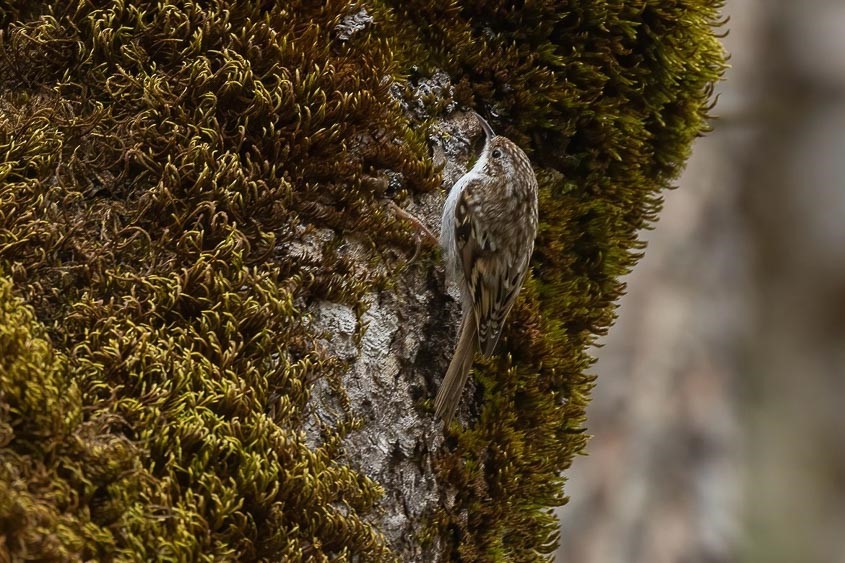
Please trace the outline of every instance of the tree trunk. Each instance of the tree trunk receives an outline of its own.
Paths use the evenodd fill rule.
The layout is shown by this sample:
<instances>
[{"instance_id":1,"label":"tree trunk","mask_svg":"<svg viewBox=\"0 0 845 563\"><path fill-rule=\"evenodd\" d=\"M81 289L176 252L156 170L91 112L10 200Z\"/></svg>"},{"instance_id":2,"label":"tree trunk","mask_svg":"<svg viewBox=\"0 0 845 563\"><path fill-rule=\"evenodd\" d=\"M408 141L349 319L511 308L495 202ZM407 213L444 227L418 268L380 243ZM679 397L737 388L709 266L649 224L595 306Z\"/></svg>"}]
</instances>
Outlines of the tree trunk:
<instances>
[{"instance_id":1,"label":"tree trunk","mask_svg":"<svg viewBox=\"0 0 845 563\"><path fill-rule=\"evenodd\" d=\"M592 382L588 347L612 322L614 304L642 246L636 233L655 219L661 196L684 164L692 139L705 128L711 87L725 66L714 32L719 10L716 2L531 3L469 2L463 5L414 0L407 2L218 2L52 3L6 2L1 7L0 121L0 348L3 371L0 401L0 544L11 559L400 560L535 560L548 558L557 545L557 521L550 509L564 503L562 472L585 446L584 412ZM493 359L478 359L454 423L444 431L433 417L432 400L452 353L460 312L456 296L445 286L439 256L396 205L436 232L445 192L475 157L480 132L469 110L477 111L529 153L540 181L540 228L531 272Z\"/></svg>"}]
</instances>

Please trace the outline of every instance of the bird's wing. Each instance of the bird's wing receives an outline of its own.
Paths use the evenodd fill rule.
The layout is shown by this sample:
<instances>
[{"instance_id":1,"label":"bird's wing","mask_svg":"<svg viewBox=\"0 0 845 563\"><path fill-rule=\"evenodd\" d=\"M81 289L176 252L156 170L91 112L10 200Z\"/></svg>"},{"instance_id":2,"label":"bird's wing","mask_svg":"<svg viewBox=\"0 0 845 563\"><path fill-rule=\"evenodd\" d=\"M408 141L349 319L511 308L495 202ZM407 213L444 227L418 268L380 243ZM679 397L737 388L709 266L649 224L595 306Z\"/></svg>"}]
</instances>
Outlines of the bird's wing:
<instances>
[{"instance_id":1,"label":"bird's wing","mask_svg":"<svg viewBox=\"0 0 845 563\"><path fill-rule=\"evenodd\" d=\"M490 231L484 227L483 217L478 216L478 206L473 203L479 195L479 184L468 184L461 192L455 210L455 244L477 323L479 348L486 357L492 354L499 339L507 316L521 287L527 268L527 263L501 248L496 248L496 241L492 240Z\"/></svg>"}]
</instances>

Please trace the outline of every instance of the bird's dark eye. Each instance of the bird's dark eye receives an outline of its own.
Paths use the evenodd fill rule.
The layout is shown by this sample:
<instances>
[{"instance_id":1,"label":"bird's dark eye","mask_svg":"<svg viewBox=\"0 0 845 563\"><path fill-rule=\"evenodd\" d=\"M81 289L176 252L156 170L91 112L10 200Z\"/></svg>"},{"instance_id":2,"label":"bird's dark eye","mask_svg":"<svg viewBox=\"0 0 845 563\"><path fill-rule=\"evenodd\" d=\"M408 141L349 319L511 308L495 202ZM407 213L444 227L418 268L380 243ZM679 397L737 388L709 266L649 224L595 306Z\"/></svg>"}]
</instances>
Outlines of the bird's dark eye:
<instances>
[{"instance_id":1,"label":"bird's dark eye","mask_svg":"<svg viewBox=\"0 0 845 563\"><path fill-rule=\"evenodd\" d=\"M501 151L502 150L496 149L492 151L492 157L495 158L500 158L502 154Z\"/></svg>"}]
</instances>

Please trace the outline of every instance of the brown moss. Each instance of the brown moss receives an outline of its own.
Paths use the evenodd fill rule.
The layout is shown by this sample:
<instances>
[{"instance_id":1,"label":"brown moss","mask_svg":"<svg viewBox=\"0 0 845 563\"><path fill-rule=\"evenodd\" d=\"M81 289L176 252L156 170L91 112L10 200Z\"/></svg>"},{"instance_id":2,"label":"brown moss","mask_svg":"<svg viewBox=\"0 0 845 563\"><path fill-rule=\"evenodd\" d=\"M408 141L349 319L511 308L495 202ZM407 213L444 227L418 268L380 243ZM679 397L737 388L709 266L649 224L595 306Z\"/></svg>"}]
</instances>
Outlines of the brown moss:
<instances>
[{"instance_id":1,"label":"brown moss","mask_svg":"<svg viewBox=\"0 0 845 563\"><path fill-rule=\"evenodd\" d=\"M5 120L0 127L3 183L0 187L0 263L48 330L78 388L77 409L84 409L86 420L113 420L115 436L131 444L144 473L129 484L111 482L94 466L81 463L76 471L82 487L68 516L85 513L110 539L101 545L91 537L69 538L62 549L78 554L96 548L109 556L187 558L301 558L307 556L388 557L384 539L365 519L381 492L378 485L335 459L333 445L355 424L351 418L326 431L325 446L309 447L300 429L311 383L344 367L321 355L302 317L303 307L315 297L356 304L363 292L380 280L355 277L340 257L311 264L290 245L308 225L345 231L377 232L399 244L413 244L360 179L385 168L401 173L415 189L431 189L435 181L421 142L407 131L383 79L395 70L389 43L362 36L356 45L335 42L331 29L346 5L272 7L258 4L231 10L223 3L108 3L59 8L3 29L1 74ZM121 457L107 448L95 450L98 458ZM68 410L60 403L51 406L58 417ZM92 431L93 443L111 437ZM59 455L58 468L73 463ZM405 144L377 142L399 137Z\"/></svg>"}]
</instances>

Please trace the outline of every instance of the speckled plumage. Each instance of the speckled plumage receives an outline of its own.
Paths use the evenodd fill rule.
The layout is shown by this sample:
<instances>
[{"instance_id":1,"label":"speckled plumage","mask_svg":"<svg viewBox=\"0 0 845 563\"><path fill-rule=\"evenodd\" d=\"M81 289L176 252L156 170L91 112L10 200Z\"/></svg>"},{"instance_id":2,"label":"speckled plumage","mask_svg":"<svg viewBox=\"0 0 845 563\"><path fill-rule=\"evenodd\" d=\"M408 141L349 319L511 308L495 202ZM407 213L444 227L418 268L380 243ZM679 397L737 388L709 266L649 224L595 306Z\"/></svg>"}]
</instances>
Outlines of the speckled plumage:
<instances>
[{"instance_id":1,"label":"speckled plumage","mask_svg":"<svg viewBox=\"0 0 845 563\"><path fill-rule=\"evenodd\" d=\"M436 399L436 413L447 424L451 421L465 385L476 348L488 357L492 354L501 335L505 320L516 299L528 270L538 223L537 196L537 181L527 156L516 144L504 137L495 135L489 125L479 116L487 138L483 152L473 168L453 185L445 205L441 226L441 241L449 275L461 288L464 312L458 344Z\"/></svg>"}]
</instances>

